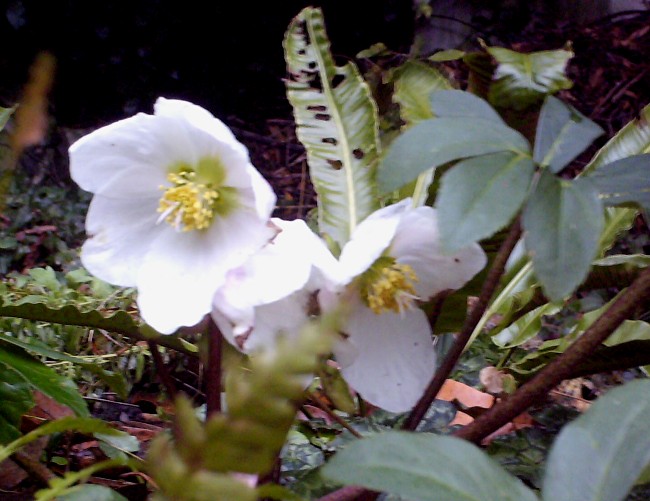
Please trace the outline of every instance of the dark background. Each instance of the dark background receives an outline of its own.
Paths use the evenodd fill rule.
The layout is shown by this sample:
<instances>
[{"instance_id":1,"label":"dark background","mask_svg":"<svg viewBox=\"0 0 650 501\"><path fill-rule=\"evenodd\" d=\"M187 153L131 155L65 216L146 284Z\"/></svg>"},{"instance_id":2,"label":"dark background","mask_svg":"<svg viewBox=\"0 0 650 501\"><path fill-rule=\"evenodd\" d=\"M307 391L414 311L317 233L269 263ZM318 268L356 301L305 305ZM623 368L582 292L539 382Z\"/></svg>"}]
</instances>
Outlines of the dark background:
<instances>
[{"instance_id":1,"label":"dark background","mask_svg":"<svg viewBox=\"0 0 650 501\"><path fill-rule=\"evenodd\" d=\"M59 125L70 127L93 127L140 111L151 112L153 103L158 96L183 98L194 102L223 117L232 114L246 120L253 120L257 117L289 116L290 108L284 97L283 79L285 72L282 43L285 31L292 18L313 2L284 0L262 2L239 0L220 1L166 0L111 1L77 0L46 1L4 0L0 2L0 104L7 106L15 102L27 77L27 70L38 51L48 50L56 56L58 64L55 85L51 97L51 110ZM325 0L317 3L322 7L334 53L343 57L352 57L375 42L382 41L394 50L407 51L413 37L413 14L410 0Z\"/></svg>"}]
</instances>

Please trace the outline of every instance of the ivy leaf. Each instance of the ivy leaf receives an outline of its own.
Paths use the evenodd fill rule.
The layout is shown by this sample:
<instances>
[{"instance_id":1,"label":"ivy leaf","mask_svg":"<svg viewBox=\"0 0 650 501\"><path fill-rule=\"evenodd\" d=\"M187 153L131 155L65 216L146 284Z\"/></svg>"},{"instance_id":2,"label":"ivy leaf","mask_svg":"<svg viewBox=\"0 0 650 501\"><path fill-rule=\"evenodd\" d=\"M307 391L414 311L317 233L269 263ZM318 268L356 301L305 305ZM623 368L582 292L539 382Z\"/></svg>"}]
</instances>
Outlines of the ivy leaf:
<instances>
[{"instance_id":1,"label":"ivy leaf","mask_svg":"<svg viewBox=\"0 0 650 501\"><path fill-rule=\"evenodd\" d=\"M457 438L423 433L396 432L392 431L371 436L350 444L336 454L322 470L323 477L347 485L358 485L371 489L401 496L413 501L457 501L461 499L471 501L490 501L499 500L536 501L538 497L519 480L509 474L499 465L474 445Z\"/></svg>"},{"instance_id":2,"label":"ivy leaf","mask_svg":"<svg viewBox=\"0 0 650 501\"><path fill-rule=\"evenodd\" d=\"M393 142L378 169L378 179L379 187L382 192L389 192L416 178L419 174L431 168L440 166L453 160L506 151L527 156L530 150L529 142L518 132L504 125L498 124L492 120L483 118L443 117L423 121L408 129Z\"/></svg>"},{"instance_id":3,"label":"ivy leaf","mask_svg":"<svg viewBox=\"0 0 650 501\"><path fill-rule=\"evenodd\" d=\"M76 385L69 379L62 376L29 355L21 348L3 342L0 346L0 364L10 369L20 375L31 387L40 391L60 403L69 407L79 416L87 416L89 413L85 402L79 393Z\"/></svg>"},{"instance_id":4,"label":"ivy leaf","mask_svg":"<svg viewBox=\"0 0 650 501\"><path fill-rule=\"evenodd\" d=\"M627 203L633 203L641 206L647 222L650 214L650 154L632 156L614 161L608 164L601 166L588 177L594 181L599 190L604 203L611 206L621 205Z\"/></svg>"},{"instance_id":5,"label":"ivy leaf","mask_svg":"<svg viewBox=\"0 0 650 501\"><path fill-rule=\"evenodd\" d=\"M329 44L321 10L309 7L302 10L290 25L284 39L284 46L288 72L287 94L295 115L297 136L306 148L311 178L318 196L318 212L319 230L341 246L346 243L357 224L378 208L375 180L379 147L377 110L368 86L353 63L349 62L343 66L336 66L329 50Z\"/></svg>"},{"instance_id":6,"label":"ivy leaf","mask_svg":"<svg viewBox=\"0 0 650 501\"><path fill-rule=\"evenodd\" d=\"M449 252L456 251L472 243L489 236L507 225L519 210L528 194L528 189L534 174L535 168L530 158L510 152L501 152L471 158L461 161L443 175L436 203L442 243Z\"/></svg>"},{"instance_id":7,"label":"ivy leaf","mask_svg":"<svg viewBox=\"0 0 650 501\"><path fill-rule=\"evenodd\" d=\"M567 63L574 55L572 51L566 49L535 52L526 54L499 47L488 47L487 52L497 61L497 67L493 76L494 80L489 91L489 101L493 106L522 110L544 99L546 95L562 90L571 88L572 83L566 76L565 71Z\"/></svg>"},{"instance_id":8,"label":"ivy leaf","mask_svg":"<svg viewBox=\"0 0 650 501\"><path fill-rule=\"evenodd\" d=\"M598 137L604 133L603 129L583 115L577 110L552 96L548 96L545 101L540 112L536 133L533 158L535 162L543 166L548 166L552 172L557 173L572 161Z\"/></svg>"},{"instance_id":9,"label":"ivy leaf","mask_svg":"<svg viewBox=\"0 0 650 501\"><path fill-rule=\"evenodd\" d=\"M550 501L578 501L623 500L650 460L650 380L636 380L611 390L595 402L587 412L563 428L552 448L548 458L543 487L543 499Z\"/></svg>"},{"instance_id":10,"label":"ivy leaf","mask_svg":"<svg viewBox=\"0 0 650 501\"><path fill-rule=\"evenodd\" d=\"M541 284L546 295L553 301L562 299L573 291L585 278L598 251L598 244L604 225L604 217L602 205L595 185L587 179L583 178L572 181L563 180L544 170L523 214L523 223L526 247L532 258L535 273Z\"/></svg>"},{"instance_id":11,"label":"ivy leaf","mask_svg":"<svg viewBox=\"0 0 650 501\"><path fill-rule=\"evenodd\" d=\"M0 401L2 404L0 407L0 444L5 444L16 439L21 435L20 428L20 421L24 413L28 411L34 404L32 396L31 386L20 374L12 370L4 364L0 364Z\"/></svg>"}]
</instances>

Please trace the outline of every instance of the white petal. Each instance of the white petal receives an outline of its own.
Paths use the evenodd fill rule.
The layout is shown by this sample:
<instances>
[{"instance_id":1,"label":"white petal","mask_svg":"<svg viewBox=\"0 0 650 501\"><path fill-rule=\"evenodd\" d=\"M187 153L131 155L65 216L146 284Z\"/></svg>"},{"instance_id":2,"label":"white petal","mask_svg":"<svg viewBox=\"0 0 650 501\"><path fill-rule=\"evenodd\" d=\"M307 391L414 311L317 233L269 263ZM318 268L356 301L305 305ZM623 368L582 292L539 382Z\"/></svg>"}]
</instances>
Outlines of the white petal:
<instances>
[{"instance_id":1,"label":"white petal","mask_svg":"<svg viewBox=\"0 0 650 501\"><path fill-rule=\"evenodd\" d=\"M410 410L421 397L436 369L436 359L428 322L424 313L420 310L408 311L402 315L393 313L376 314L366 307L361 307L352 313L345 327L345 334L349 335L348 342L354 344L358 355L351 364L342 368L342 373L347 382L365 399L375 405L392 412L405 412ZM351 349L346 348L342 358L349 358Z\"/></svg>"},{"instance_id":2,"label":"white petal","mask_svg":"<svg viewBox=\"0 0 650 501\"><path fill-rule=\"evenodd\" d=\"M213 310L213 317L228 340L242 351L249 353L263 349L273 349L279 337L294 338L309 319L307 312L310 299L309 294L304 291L299 291L276 302L259 306L254 309L255 326L247 331L237 329L238 325L229 318Z\"/></svg>"},{"instance_id":3,"label":"white petal","mask_svg":"<svg viewBox=\"0 0 650 501\"><path fill-rule=\"evenodd\" d=\"M413 268L419 280L415 285L417 295L425 300L445 290L458 290L464 285L484 267L487 261L485 254L478 244L473 244L452 255L443 254L441 250L436 211L429 207L420 207L406 213L401 220L390 248L390 253L399 263L408 264Z\"/></svg>"},{"instance_id":4,"label":"white petal","mask_svg":"<svg viewBox=\"0 0 650 501\"><path fill-rule=\"evenodd\" d=\"M358 225L351 236L350 240L346 243L340 255L339 260L343 272L350 280L367 270L386 249L392 240L402 215L411 203L410 199L406 199L397 203L378 210L369 216Z\"/></svg>"},{"instance_id":5,"label":"white petal","mask_svg":"<svg viewBox=\"0 0 650 501\"><path fill-rule=\"evenodd\" d=\"M97 195L92 199L86 218L86 229L89 237L83 246L81 256L82 262L89 271L101 279L113 284L123 286L135 286L137 271L151 245L166 227L155 225L158 214L156 213L157 199L124 199L114 200Z\"/></svg>"},{"instance_id":6,"label":"white petal","mask_svg":"<svg viewBox=\"0 0 650 501\"><path fill-rule=\"evenodd\" d=\"M171 333L181 326L193 325L211 310L212 300L217 289L223 285L228 271L242 264L273 235L273 230L253 214L237 210L226 218L215 220L210 228L204 232L166 232L155 241L145 259L137 277L138 303L144 320L161 333Z\"/></svg>"},{"instance_id":7,"label":"white petal","mask_svg":"<svg viewBox=\"0 0 650 501\"><path fill-rule=\"evenodd\" d=\"M145 184L139 183L136 188L148 192L156 191L159 184L164 181L164 172L161 167L169 161L164 157L160 147L158 133L164 130L164 125L151 116L141 113L127 119L119 121L90 133L74 143L69 149L71 178L83 189L95 193L100 193L116 176L135 175L150 176Z\"/></svg>"},{"instance_id":8,"label":"white petal","mask_svg":"<svg viewBox=\"0 0 650 501\"><path fill-rule=\"evenodd\" d=\"M164 116L174 118L181 118L191 124L195 127L206 132L221 142L229 143L233 148L237 149L248 157L247 149L235 137L229 128L220 120L215 117L209 112L203 108L187 101L168 99L159 97L154 106L154 112L156 116Z\"/></svg>"}]
</instances>

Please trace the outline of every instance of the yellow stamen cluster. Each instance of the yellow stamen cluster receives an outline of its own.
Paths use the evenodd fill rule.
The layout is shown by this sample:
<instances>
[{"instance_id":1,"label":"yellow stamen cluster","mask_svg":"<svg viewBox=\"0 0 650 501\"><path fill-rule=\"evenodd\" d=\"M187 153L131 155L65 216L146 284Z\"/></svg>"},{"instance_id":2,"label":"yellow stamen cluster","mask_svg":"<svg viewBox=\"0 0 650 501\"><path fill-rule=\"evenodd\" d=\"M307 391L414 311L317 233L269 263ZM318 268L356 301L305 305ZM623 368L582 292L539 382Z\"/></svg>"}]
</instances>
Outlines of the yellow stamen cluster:
<instances>
[{"instance_id":1,"label":"yellow stamen cluster","mask_svg":"<svg viewBox=\"0 0 650 501\"><path fill-rule=\"evenodd\" d=\"M215 203L219 197L218 191L206 184L196 183L196 172L187 170L176 173L169 173L166 178L174 185L170 187L160 186L164 193L159 203L158 211L161 215L159 221L164 220L178 230L182 229L182 231L201 230L207 229L215 216Z\"/></svg>"},{"instance_id":2,"label":"yellow stamen cluster","mask_svg":"<svg viewBox=\"0 0 650 501\"><path fill-rule=\"evenodd\" d=\"M361 295L368 306L374 313L379 314L387 311L402 312L411 308L417 298L413 284L419 280L413 269L410 265L397 263L391 258L379 258L362 278Z\"/></svg>"}]
</instances>

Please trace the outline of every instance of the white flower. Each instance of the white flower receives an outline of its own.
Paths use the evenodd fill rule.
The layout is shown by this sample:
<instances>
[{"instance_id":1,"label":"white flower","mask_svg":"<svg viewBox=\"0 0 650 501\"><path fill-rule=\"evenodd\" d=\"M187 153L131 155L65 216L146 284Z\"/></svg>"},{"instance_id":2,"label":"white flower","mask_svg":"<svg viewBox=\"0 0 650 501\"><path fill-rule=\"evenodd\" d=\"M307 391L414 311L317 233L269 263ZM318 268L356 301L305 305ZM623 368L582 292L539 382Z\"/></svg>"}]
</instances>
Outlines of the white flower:
<instances>
[{"instance_id":1,"label":"white flower","mask_svg":"<svg viewBox=\"0 0 650 501\"><path fill-rule=\"evenodd\" d=\"M70 147L70 169L73 178L83 189L95 193L86 218L86 227L89 238L82 248L82 262L91 273L115 285L138 287L138 306L144 320L161 333L171 333L179 327L197 323L210 310L213 294L223 282L229 270L240 265L271 238L274 230L266 224L276 201L272 189L251 164L246 149L223 123L202 108L187 102L161 98L155 104L154 115L140 114L102 128L80 139Z\"/></svg>"},{"instance_id":2,"label":"white flower","mask_svg":"<svg viewBox=\"0 0 650 501\"><path fill-rule=\"evenodd\" d=\"M282 230L275 239L242 266L230 272L226 283L215 295L213 317L227 338L245 352L274 345L277 335L294 335L313 312L321 308L328 312L343 305L341 340L335 345L334 352L346 381L369 402L390 411L403 412L412 408L424 391L436 368L436 360L430 326L424 312L417 305L442 291L459 289L486 265L486 257L479 245L474 244L453 255L442 255L435 210L429 207L411 208L411 200L404 201L377 211L359 224L337 262L319 238L310 231L302 221L288 222L273 220ZM317 292L319 305L313 304Z\"/></svg>"},{"instance_id":3,"label":"white flower","mask_svg":"<svg viewBox=\"0 0 650 501\"><path fill-rule=\"evenodd\" d=\"M241 266L229 272L225 283L215 294L212 313L213 318L225 337L242 351L249 353L262 348L272 348L278 336L283 335L290 336L295 335L308 319L316 306L315 293L322 287L331 286L340 279L334 275L338 269L336 260L326 247L322 240L313 233L302 220L286 221L273 218L272 222L279 230L278 234L264 247Z\"/></svg>"},{"instance_id":4,"label":"white flower","mask_svg":"<svg viewBox=\"0 0 650 501\"><path fill-rule=\"evenodd\" d=\"M486 265L486 256L476 243L452 255L444 255L441 250L435 209L428 207L411 208L411 200L407 199L377 211L359 224L343 249L339 260L345 288L338 295L338 301L343 300L352 307L342 333L345 340L336 346L335 353L345 380L369 402L390 411L401 412L410 410L423 393L436 368L436 360L430 327L424 312L417 307L418 301L424 301L443 291L459 289ZM321 295L324 308L328 308L337 298L325 293Z\"/></svg>"}]
</instances>

